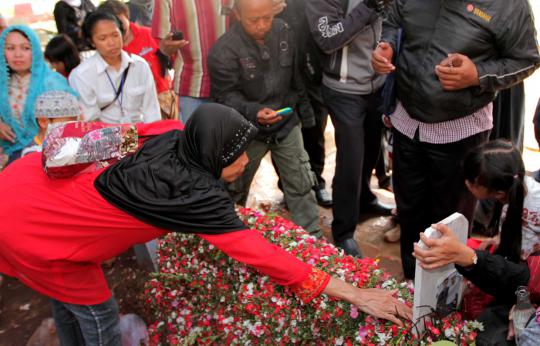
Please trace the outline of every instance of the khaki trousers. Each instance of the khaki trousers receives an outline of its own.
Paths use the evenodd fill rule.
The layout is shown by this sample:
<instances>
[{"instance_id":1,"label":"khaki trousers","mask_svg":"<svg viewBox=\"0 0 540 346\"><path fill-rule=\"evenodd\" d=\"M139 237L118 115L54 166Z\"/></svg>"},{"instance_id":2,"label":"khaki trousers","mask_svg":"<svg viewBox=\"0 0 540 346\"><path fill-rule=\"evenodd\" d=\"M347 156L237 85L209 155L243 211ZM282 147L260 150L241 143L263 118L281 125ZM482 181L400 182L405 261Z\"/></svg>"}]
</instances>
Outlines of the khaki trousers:
<instances>
[{"instance_id":1,"label":"khaki trousers","mask_svg":"<svg viewBox=\"0 0 540 346\"><path fill-rule=\"evenodd\" d=\"M309 232L315 232L319 230L319 215L318 208L312 188L317 182L309 164L309 157L304 148L300 126L294 127L288 135L278 143L266 143L255 139L247 148L247 154L250 161L243 175L234 182L228 185L228 189L234 201L239 204L245 205L251 184L262 159L269 150L280 174L280 178L283 186L284 196L293 221Z\"/></svg>"}]
</instances>

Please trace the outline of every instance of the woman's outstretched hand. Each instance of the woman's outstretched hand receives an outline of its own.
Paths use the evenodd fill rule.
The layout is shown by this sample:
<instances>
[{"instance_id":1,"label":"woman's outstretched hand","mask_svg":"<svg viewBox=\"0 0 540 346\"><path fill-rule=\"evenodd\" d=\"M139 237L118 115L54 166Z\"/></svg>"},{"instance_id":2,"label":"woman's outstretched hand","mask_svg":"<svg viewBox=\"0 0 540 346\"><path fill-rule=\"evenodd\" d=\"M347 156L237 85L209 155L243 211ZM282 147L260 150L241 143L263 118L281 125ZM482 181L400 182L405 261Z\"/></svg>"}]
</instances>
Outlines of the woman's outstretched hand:
<instances>
[{"instance_id":1,"label":"woman's outstretched hand","mask_svg":"<svg viewBox=\"0 0 540 346\"><path fill-rule=\"evenodd\" d=\"M377 318L383 318L403 327L403 323L400 318L409 320L412 319L412 309L396 298L397 290L392 291L381 289L363 289L356 287L336 278L331 278L330 281L323 292L328 295L345 300L356 306L362 311Z\"/></svg>"},{"instance_id":2,"label":"woman's outstretched hand","mask_svg":"<svg viewBox=\"0 0 540 346\"><path fill-rule=\"evenodd\" d=\"M360 291L357 295L357 303L352 303L364 312L375 317L385 319L394 323L400 326L404 326L400 318L408 320L412 320L412 309L396 298L397 290L392 290L392 291L381 289L359 289Z\"/></svg>"}]
</instances>

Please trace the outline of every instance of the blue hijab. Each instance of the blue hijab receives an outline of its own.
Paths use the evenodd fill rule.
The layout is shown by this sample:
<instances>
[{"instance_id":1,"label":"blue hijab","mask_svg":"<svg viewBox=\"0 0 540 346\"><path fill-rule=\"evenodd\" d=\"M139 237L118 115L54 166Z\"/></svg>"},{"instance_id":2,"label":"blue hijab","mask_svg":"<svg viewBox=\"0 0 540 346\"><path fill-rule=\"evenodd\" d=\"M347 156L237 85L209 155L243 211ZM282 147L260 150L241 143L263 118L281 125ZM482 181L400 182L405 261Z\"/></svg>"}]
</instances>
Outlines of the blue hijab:
<instances>
[{"instance_id":1,"label":"blue hijab","mask_svg":"<svg viewBox=\"0 0 540 346\"><path fill-rule=\"evenodd\" d=\"M45 91L56 90L66 91L71 93L77 95L69 86L66 79L59 74L51 70L45 62L38 37L28 26L20 25L13 25L4 30L0 38L0 120L11 127L16 136L16 142L12 143L8 141L0 140L0 144L7 156L27 146L37 134L39 129L34 114L34 110L36 98ZM21 121L22 125L13 117L8 94L11 75L5 54L5 43L7 35L14 30L22 32L29 40L32 50L32 58L30 86L21 117Z\"/></svg>"}]
</instances>

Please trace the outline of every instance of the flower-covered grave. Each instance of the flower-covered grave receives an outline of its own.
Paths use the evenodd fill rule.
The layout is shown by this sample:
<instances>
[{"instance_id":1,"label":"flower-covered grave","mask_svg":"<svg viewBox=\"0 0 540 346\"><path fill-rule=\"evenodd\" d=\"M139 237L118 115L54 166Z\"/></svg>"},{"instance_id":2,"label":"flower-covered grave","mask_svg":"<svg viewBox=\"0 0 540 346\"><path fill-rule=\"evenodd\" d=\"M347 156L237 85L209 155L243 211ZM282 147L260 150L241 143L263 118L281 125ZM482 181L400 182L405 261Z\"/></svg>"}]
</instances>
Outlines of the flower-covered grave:
<instances>
[{"instance_id":1,"label":"flower-covered grave","mask_svg":"<svg viewBox=\"0 0 540 346\"><path fill-rule=\"evenodd\" d=\"M425 331L417 337L413 332L414 326L411 322L405 322L404 327L369 316L347 302L338 300L322 294L306 305L288 288L277 285L270 278L243 264L230 258L212 245L195 235L171 233L159 242L159 259L160 271L148 282L144 295L155 316L149 327L152 345L400 345L426 345L438 340L449 340L461 345L473 345L477 330L483 327L475 321L463 321L457 312L442 319L432 316L430 322L425 322ZM398 298L412 306L412 288L405 283L399 283L378 267L378 260L369 258L359 259L348 256L325 240L318 240L288 220L248 209L239 209L239 215L250 228L259 230L267 240L282 247L300 259L332 275L362 288L398 289Z\"/></svg>"}]
</instances>

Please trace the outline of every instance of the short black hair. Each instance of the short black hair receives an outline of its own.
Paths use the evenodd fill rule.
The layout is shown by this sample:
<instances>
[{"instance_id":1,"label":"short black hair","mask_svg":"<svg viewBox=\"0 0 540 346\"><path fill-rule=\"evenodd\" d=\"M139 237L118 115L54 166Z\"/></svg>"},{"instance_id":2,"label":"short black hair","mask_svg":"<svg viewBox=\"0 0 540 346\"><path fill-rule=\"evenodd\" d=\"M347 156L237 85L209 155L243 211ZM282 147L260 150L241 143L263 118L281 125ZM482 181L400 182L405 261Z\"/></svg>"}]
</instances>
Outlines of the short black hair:
<instances>
[{"instance_id":1,"label":"short black hair","mask_svg":"<svg viewBox=\"0 0 540 346\"><path fill-rule=\"evenodd\" d=\"M59 34L51 39L46 46L44 53L45 58L51 62L63 62L65 66L66 74L69 75L72 70L80 64L80 57L79 52L76 46L68 35L64 34Z\"/></svg>"},{"instance_id":2,"label":"short black hair","mask_svg":"<svg viewBox=\"0 0 540 346\"><path fill-rule=\"evenodd\" d=\"M83 38L91 45L91 39L94 28L98 22L103 21L111 21L115 23L118 28L121 32L122 36L126 35L125 34L125 30L123 27L122 23L117 16L111 13L102 10L98 10L88 14L85 18L82 27Z\"/></svg>"},{"instance_id":3,"label":"short black hair","mask_svg":"<svg viewBox=\"0 0 540 346\"><path fill-rule=\"evenodd\" d=\"M239 12L240 10L242 0L235 0L233 5L233 9L234 9Z\"/></svg>"},{"instance_id":4,"label":"short black hair","mask_svg":"<svg viewBox=\"0 0 540 346\"><path fill-rule=\"evenodd\" d=\"M123 1L117 0L106 0L98 6L97 10L100 11L106 11L112 13L117 16L123 14L127 16L127 18L130 18L130 13L129 8Z\"/></svg>"}]
</instances>

